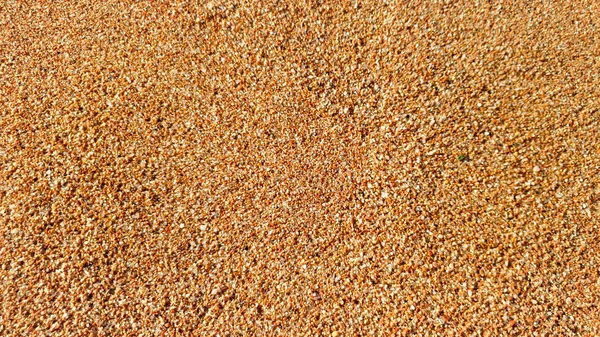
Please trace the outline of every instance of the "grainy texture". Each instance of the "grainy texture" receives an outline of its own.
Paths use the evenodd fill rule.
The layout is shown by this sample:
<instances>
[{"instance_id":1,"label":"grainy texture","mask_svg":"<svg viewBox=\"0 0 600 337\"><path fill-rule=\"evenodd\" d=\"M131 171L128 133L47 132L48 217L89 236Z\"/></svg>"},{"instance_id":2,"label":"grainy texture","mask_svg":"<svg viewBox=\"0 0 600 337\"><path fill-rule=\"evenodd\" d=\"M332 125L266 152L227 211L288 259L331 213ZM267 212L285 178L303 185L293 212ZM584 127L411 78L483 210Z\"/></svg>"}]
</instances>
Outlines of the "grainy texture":
<instances>
[{"instance_id":1,"label":"grainy texture","mask_svg":"<svg viewBox=\"0 0 600 337\"><path fill-rule=\"evenodd\" d=\"M143 335L148 336L390 336L394 335L493 336L523 335L600 336L600 205L600 1L273 1L215 1L204 3L153 1L3 1L0 6L0 335L107 336Z\"/></svg>"}]
</instances>

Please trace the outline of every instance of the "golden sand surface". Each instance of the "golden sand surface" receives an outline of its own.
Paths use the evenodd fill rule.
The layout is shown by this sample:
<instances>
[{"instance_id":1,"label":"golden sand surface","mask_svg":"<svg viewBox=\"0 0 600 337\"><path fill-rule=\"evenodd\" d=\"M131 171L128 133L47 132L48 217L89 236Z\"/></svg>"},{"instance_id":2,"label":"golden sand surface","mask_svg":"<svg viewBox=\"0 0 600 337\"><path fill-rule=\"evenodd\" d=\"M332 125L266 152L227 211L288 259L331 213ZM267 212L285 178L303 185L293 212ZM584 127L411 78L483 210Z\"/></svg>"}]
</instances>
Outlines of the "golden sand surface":
<instances>
[{"instance_id":1,"label":"golden sand surface","mask_svg":"<svg viewBox=\"0 0 600 337\"><path fill-rule=\"evenodd\" d=\"M209 1L2 1L0 8L0 336L600 336L600 1Z\"/></svg>"}]
</instances>

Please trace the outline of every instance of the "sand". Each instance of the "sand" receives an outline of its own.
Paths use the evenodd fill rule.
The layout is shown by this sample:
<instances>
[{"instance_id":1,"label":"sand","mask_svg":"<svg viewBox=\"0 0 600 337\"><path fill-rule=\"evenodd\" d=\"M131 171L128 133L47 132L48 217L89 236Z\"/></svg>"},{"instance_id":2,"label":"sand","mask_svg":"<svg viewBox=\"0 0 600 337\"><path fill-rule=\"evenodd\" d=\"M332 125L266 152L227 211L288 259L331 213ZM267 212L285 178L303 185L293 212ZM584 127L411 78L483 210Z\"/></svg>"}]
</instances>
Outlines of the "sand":
<instances>
[{"instance_id":1,"label":"sand","mask_svg":"<svg viewBox=\"0 0 600 337\"><path fill-rule=\"evenodd\" d=\"M211 1L10 1L0 4L0 336L600 336L600 138L600 3L596 1Z\"/></svg>"}]
</instances>

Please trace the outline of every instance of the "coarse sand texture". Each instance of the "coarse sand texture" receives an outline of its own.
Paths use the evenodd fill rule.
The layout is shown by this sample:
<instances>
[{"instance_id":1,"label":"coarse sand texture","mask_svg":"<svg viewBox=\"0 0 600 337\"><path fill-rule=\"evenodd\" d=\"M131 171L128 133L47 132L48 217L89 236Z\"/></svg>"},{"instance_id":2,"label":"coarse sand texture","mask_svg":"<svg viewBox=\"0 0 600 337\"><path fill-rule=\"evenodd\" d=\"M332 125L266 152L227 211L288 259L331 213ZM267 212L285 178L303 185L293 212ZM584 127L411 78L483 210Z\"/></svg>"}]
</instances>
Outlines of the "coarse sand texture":
<instances>
[{"instance_id":1,"label":"coarse sand texture","mask_svg":"<svg viewBox=\"0 0 600 337\"><path fill-rule=\"evenodd\" d=\"M517 0L437 1L247 0L235 1L50 1L0 0L0 336L600 336L600 1L521 1Z\"/></svg>"}]
</instances>

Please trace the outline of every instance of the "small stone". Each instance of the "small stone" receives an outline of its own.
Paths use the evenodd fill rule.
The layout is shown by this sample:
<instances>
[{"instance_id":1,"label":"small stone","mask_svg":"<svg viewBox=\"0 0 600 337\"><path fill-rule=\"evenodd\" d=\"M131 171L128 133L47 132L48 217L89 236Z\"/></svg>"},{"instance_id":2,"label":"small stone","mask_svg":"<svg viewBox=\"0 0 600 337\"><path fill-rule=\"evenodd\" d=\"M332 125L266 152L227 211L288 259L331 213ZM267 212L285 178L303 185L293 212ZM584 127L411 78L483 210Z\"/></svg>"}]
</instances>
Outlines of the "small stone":
<instances>
[{"instance_id":1,"label":"small stone","mask_svg":"<svg viewBox=\"0 0 600 337\"><path fill-rule=\"evenodd\" d=\"M205 230L207 229L207 225L200 225L200 230L204 231Z\"/></svg>"}]
</instances>

